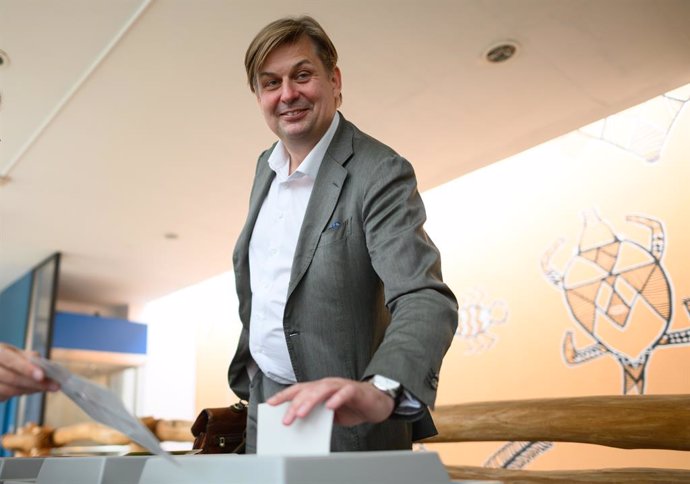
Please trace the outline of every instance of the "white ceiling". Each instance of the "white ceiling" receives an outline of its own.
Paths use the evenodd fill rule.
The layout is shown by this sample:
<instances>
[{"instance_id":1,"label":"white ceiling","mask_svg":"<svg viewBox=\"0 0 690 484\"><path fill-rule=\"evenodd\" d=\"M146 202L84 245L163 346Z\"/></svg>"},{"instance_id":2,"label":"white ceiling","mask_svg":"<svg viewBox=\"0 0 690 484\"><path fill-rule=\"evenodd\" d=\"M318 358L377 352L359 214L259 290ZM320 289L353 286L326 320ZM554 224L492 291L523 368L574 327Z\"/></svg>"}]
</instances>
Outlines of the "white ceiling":
<instances>
[{"instance_id":1,"label":"white ceiling","mask_svg":"<svg viewBox=\"0 0 690 484\"><path fill-rule=\"evenodd\" d=\"M243 222L256 156L273 141L246 85L243 63L244 50L255 33L270 20L284 15L310 13L322 23L339 49L344 83L343 115L408 157L415 165L422 191L686 83L690 82L690 0L348 0L266 0L259 2L233 0L0 0L0 47L10 58L0 69L0 174L10 178L0 189L0 289L5 287L55 250L63 253L60 298L102 304L138 304L230 269L232 246ZM503 64L492 65L482 59L488 48L506 38L519 43L518 56ZM178 240L167 240L165 233L179 234Z\"/></svg>"}]
</instances>

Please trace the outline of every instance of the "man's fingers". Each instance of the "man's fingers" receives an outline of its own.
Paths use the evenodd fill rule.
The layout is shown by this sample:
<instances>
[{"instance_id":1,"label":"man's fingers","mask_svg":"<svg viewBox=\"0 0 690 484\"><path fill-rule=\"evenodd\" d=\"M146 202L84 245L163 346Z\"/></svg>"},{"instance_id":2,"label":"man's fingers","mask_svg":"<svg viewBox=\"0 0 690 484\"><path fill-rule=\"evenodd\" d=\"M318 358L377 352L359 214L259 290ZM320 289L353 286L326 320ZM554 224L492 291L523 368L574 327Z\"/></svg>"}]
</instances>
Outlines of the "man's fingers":
<instances>
[{"instance_id":1,"label":"man's fingers","mask_svg":"<svg viewBox=\"0 0 690 484\"><path fill-rule=\"evenodd\" d=\"M29 359L30 352L24 352L10 345L4 344L0 344L0 400L5 400L14 396L44 391L55 391L59 389L59 385L52 380L46 378L42 369L31 363Z\"/></svg>"},{"instance_id":2,"label":"man's fingers","mask_svg":"<svg viewBox=\"0 0 690 484\"><path fill-rule=\"evenodd\" d=\"M270 404L275 405L288 401L292 402L287 409L283 419L284 425L290 425L298 418L303 418L309 415L315 406L327 400L343 386L350 382L347 380L336 378L328 378L312 382L296 384L280 392L266 401Z\"/></svg>"},{"instance_id":3,"label":"man's fingers","mask_svg":"<svg viewBox=\"0 0 690 484\"><path fill-rule=\"evenodd\" d=\"M323 382L304 384L294 396L290 406L289 406L283 419L284 425L290 425L297 418L304 418L309 415L315 406L325 400L332 393L331 386Z\"/></svg>"},{"instance_id":4,"label":"man's fingers","mask_svg":"<svg viewBox=\"0 0 690 484\"><path fill-rule=\"evenodd\" d=\"M34 380L18 375L3 368L0 368L0 401L3 401L14 396L42 391L49 388L45 388L48 384L42 384L34 381Z\"/></svg>"},{"instance_id":5,"label":"man's fingers","mask_svg":"<svg viewBox=\"0 0 690 484\"><path fill-rule=\"evenodd\" d=\"M299 384L295 384L279 392L265 401L274 406L293 399L295 395L299 392Z\"/></svg>"},{"instance_id":6,"label":"man's fingers","mask_svg":"<svg viewBox=\"0 0 690 484\"><path fill-rule=\"evenodd\" d=\"M269 398L266 402L271 405L279 405L285 402L291 401L292 403L288 406L282 422L286 425L290 425L294 421L297 416L297 407L301 404L302 400L299 395L304 391L304 385L300 384L295 384Z\"/></svg>"},{"instance_id":7,"label":"man's fingers","mask_svg":"<svg viewBox=\"0 0 690 484\"><path fill-rule=\"evenodd\" d=\"M17 388L1 383L0 384L0 402L3 402L19 394Z\"/></svg>"},{"instance_id":8,"label":"man's fingers","mask_svg":"<svg viewBox=\"0 0 690 484\"><path fill-rule=\"evenodd\" d=\"M25 353L9 345L3 344L0 347L0 366L38 382L44 381L45 377L43 370L30 362L28 358L29 352Z\"/></svg>"},{"instance_id":9,"label":"man's fingers","mask_svg":"<svg viewBox=\"0 0 690 484\"><path fill-rule=\"evenodd\" d=\"M348 385L342 387L336 392L326 401L325 405L327 408L335 411L343 405L350 402L356 398L356 387L353 385Z\"/></svg>"},{"instance_id":10,"label":"man's fingers","mask_svg":"<svg viewBox=\"0 0 690 484\"><path fill-rule=\"evenodd\" d=\"M16 373L0 366L0 381L3 385L29 391L38 391L42 390L44 385L40 382L38 382L33 379L21 374Z\"/></svg>"},{"instance_id":11,"label":"man's fingers","mask_svg":"<svg viewBox=\"0 0 690 484\"><path fill-rule=\"evenodd\" d=\"M273 406L287 401L291 401L283 418L283 424L290 425L298 418L304 418L309 415L316 406L325 402L326 407L334 411L336 422L345 425L354 425L364 422L379 422L388 418L394 407L394 400L367 383L339 378L327 378L311 382L296 384L278 393L266 401Z\"/></svg>"}]
</instances>

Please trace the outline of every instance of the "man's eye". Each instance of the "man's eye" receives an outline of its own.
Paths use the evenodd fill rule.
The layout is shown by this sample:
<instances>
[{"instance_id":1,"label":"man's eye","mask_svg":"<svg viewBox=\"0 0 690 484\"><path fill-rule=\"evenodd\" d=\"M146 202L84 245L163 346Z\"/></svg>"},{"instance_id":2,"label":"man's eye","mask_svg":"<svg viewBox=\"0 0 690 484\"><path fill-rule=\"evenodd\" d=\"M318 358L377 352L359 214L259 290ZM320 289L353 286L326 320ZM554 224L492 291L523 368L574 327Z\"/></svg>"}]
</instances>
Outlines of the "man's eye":
<instances>
[{"instance_id":1,"label":"man's eye","mask_svg":"<svg viewBox=\"0 0 690 484\"><path fill-rule=\"evenodd\" d=\"M311 73L310 72L302 71L297 74L296 79L299 81L305 81L310 79L311 75Z\"/></svg>"},{"instance_id":2,"label":"man's eye","mask_svg":"<svg viewBox=\"0 0 690 484\"><path fill-rule=\"evenodd\" d=\"M277 88L279 86L279 82L276 80L268 80L263 83L263 88L268 90Z\"/></svg>"}]
</instances>

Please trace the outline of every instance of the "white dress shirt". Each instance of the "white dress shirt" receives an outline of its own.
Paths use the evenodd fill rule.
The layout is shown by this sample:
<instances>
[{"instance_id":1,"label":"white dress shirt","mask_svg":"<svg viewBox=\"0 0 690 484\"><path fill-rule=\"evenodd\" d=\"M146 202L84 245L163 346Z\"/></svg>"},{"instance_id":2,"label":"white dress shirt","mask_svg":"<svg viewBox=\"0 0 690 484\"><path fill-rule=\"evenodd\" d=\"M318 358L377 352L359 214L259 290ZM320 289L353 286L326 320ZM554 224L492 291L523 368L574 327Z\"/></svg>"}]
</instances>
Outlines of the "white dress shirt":
<instances>
[{"instance_id":1,"label":"white dress shirt","mask_svg":"<svg viewBox=\"0 0 690 484\"><path fill-rule=\"evenodd\" d=\"M253 360L265 375L277 382L284 384L296 383L296 379L289 356L283 325L283 319L294 254L305 213L322 160L339 124L340 115L336 113L330 126L322 138L293 173L289 174L290 158L282 142L278 142L268 160L268 164L276 174L260 210L249 245L250 280L252 296L250 331L250 349Z\"/></svg>"}]
</instances>

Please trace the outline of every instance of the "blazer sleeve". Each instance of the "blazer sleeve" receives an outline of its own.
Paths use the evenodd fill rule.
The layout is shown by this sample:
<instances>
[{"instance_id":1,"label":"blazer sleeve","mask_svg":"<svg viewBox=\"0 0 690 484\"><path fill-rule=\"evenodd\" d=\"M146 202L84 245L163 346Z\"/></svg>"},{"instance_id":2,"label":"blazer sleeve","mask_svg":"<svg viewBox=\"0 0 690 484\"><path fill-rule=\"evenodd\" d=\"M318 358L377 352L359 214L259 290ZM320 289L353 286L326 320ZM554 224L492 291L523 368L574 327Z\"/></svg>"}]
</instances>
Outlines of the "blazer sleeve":
<instances>
[{"instance_id":1,"label":"blazer sleeve","mask_svg":"<svg viewBox=\"0 0 690 484\"><path fill-rule=\"evenodd\" d=\"M433 407L435 401L441 362L452 341L458 322L458 306L455 296L442 279L440 253L423 229L426 213L419 193L413 168L406 160L394 153L374 165L362 207L363 228L373 268L383 283L385 302L392 317L383 339L366 369L364 378L379 374L400 382L404 388L426 405Z\"/></svg>"}]
</instances>

